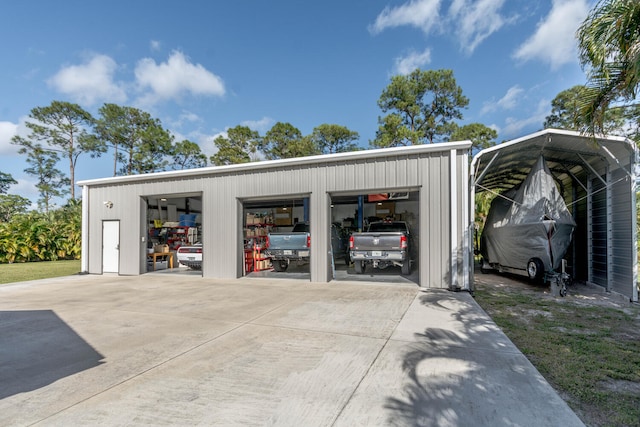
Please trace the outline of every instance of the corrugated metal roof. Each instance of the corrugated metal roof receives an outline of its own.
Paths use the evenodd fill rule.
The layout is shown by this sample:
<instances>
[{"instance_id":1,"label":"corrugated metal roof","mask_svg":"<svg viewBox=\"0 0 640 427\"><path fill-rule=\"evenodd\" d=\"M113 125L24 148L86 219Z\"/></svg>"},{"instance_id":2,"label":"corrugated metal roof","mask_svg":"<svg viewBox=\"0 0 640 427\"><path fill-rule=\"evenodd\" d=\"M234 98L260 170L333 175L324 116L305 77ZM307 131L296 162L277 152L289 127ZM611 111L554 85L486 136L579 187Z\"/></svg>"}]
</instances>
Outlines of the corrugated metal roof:
<instances>
[{"instance_id":1,"label":"corrugated metal roof","mask_svg":"<svg viewBox=\"0 0 640 427\"><path fill-rule=\"evenodd\" d=\"M583 135L577 132L552 129L547 129L536 133L482 150L473 157L471 168L477 193L488 190L500 192L520 184L525 178L540 155L543 155L556 179L562 180L584 175L589 172L602 170L607 165L615 169L622 167L632 174L635 161L635 143L625 138L612 136L608 137L599 136L595 137Z\"/></svg>"},{"instance_id":2,"label":"corrugated metal roof","mask_svg":"<svg viewBox=\"0 0 640 427\"><path fill-rule=\"evenodd\" d=\"M454 142L431 144L408 146L330 154L287 159L254 162L222 166L216 166L193 169L113 177L79 181L76 185L83 186L117 184L141 181L160 180L198 176L203 176L239 172L247 172L268 169L273 169L307 165L322 164L329 162L347 162L356 160L377 159L407 155L412 155L453 150L467 149L471 148L471 141Z\"/></svg>"}]
</instances>

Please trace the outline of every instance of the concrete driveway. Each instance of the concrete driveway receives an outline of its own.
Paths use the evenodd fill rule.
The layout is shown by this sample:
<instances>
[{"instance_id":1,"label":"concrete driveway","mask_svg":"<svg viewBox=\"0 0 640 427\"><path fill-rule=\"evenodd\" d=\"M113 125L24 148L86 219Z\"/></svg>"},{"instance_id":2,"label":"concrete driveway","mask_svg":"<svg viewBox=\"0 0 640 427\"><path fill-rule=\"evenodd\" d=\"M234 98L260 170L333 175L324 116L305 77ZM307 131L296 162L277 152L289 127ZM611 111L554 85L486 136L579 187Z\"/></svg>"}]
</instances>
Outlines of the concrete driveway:
<instances>
[{"instance_id":1,"label":"concrete driveway","mask_svg":"<svg viewBox=\"0 0 640 427\"><path fill-rule=\"evenodd\" d=\"M402 426L496 426L583 425L574 413L478 306L468 293L453 293L441 290L421 290L416 285L336 282L321 285L298 280L245 279L224 281L165 274L149 274L138 277L78 276L0 286L0 425L155 425Z\"/></svg>"}]
</instances>

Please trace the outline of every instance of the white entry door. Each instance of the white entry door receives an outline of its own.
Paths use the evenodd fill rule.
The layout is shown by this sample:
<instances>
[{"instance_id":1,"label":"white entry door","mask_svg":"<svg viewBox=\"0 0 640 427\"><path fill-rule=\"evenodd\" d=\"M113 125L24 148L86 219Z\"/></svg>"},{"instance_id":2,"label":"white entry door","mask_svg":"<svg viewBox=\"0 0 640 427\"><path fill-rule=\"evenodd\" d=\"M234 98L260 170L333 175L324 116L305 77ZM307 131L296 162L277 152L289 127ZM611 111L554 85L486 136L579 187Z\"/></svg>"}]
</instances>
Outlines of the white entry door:
<instances>
[{"instance_id":1,"label":"white entry door","mask_svg":"<svg viewBox=\"0 0 640 427\"><path fill-rule=\"evenodd\" d=\"M103 268L103 273L119 273L119 221L103 221L103 256L102 260Z\"/></svg>"}]
</instances>

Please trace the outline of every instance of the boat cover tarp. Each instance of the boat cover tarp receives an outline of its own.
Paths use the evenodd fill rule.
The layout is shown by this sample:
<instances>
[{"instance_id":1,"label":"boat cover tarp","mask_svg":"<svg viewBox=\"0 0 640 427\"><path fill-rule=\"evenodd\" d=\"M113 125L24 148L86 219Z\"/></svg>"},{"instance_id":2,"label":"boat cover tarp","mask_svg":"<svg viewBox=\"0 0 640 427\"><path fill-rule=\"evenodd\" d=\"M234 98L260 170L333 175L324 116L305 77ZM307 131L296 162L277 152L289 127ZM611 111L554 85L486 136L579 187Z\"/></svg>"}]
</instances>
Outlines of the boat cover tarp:
<instances>
[{"instance_id":1,"label":"boat cover tarp","mask_svg":"<svg viewBox=\"0 0 640 427\"><path fill-rule=\"evenodd\" d=\"M563 257L571 242L572 234L576 224L554 181L553 177L542 155L521 185L493 199L481 237L481 252L486 261L493 264L525 270L529 259L538 258L543 262L545 271L556 270L560 268Z\"/></svg>"}]
</instances>

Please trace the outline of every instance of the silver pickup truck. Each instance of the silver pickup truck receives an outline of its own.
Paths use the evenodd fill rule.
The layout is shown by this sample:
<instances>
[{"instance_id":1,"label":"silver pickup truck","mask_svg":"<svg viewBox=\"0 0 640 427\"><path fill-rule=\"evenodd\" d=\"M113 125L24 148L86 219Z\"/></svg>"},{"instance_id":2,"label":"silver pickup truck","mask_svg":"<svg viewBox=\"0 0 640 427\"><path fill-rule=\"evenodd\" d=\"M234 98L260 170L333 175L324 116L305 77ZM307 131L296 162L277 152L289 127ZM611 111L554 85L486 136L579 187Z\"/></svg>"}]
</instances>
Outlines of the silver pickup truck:
<instances>
[{"instance_id":1,"label":"silver pickup truck","mask_svg":"<svg viewBox=\"0 0 640 427\"><path fill-rule=\"evenodd\" d=\"M350 238L349 245L350 257L354 264L355 272L359 274L364 273L367 264L375 268L383 269L392 266L401 266L401 275L410 275L411 269L412 237L407 223L402 221L381 221L370 224L366 232L353 233Z\"/></svg>"},{"instance_id":2,"label":"silver pickup truck","mask_svg":"<svg viewBox=\"0 0 640 427\"><path fill-rule=\"evenodd\" d=\"M286 271L289 265L293 261L304 263L309 262L310 252L310 241L309 224L305 223L297 223L293 228L291 232L273 232L269 233L266 243L266 248L263 253L267 257L271 259L274 270L279 272Z\"/></svg>"}]
</instances>

